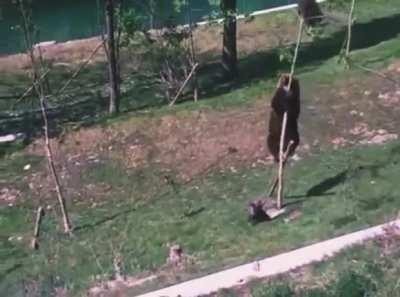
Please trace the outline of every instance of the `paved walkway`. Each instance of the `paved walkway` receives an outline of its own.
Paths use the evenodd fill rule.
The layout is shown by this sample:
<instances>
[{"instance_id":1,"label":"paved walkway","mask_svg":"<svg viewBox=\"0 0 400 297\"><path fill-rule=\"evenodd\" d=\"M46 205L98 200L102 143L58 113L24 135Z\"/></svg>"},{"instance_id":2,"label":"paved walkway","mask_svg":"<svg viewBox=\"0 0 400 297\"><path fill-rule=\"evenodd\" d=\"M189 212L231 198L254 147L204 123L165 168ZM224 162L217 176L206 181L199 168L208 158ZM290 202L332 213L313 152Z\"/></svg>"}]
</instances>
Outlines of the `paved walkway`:
<instances>
[{"instance_id":1,"label":"paved walkway","mask_svg":"<svg viewBox=\"0 0 400 297\"><path fill-rule=\"evenodd\" d=\"M286 253L243 265L189 281L152 292L137 296L140 297L195 297L210 294L224 288L230 288L247 283L249 280L267 277L287 272L304 265L320 261L332 256L343 249L362 242L366 240L374 238L378 236L385 235L387 228L392 226L400 228L400 219L374 227L342 236L318 243Z\"/></svg>"}]
</instances>

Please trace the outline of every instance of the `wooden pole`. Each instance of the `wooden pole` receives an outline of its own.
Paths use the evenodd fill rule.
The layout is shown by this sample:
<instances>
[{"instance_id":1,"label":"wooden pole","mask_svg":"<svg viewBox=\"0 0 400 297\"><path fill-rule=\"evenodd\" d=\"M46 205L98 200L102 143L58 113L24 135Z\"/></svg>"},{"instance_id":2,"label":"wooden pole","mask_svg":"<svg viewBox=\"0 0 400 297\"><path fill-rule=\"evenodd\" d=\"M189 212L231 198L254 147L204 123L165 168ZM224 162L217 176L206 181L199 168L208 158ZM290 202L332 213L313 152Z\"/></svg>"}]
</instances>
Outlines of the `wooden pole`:
<instances>
[{"instance_id":1,"label":"wooden pole","mask_svg":"<svg viewBox=\"0 0 400 297\"><path fill-rule=\"evenodd\" d=\"M352 0L352 1L348 18L348 31L346 49L345 56L347 62L348 60L350 55L351 43L351 39L353 19L353 15L355 4L355 0Z\"/></svg>"},{"instance_id":2,"label":"wooden pole","mask_svg":"<svg viewBox=\"0 0 400 297\"><path fill-rule=\"evenodd\" d=\"M277 209L281 209L283 204L283 181L284 159L283 148L286 130L287 122L287 112L286 110L283 117L282 126L280 144L279 160L278 181ZM290 92L293 79L293 76L295 71L295 67L298 55L299 48L301 43L304 22L303 18L299 18L299 27L297 39L296 46L290 73L289 80L287 88L287 92Z\"/></svg>"},{"instance_id":3,"label":"wooden pole","mask_svg":"<svg viewBox=\"0 0 400 297\"><path fill-rule=\"evenodd\" d=\"M238 76L237 57L237 19L236 15L237 5L236 0L221 0L221 7L224 14L223 37L222 65L226 73L230 79L234 79Z\"/></svg>"},{"instance_id":4,"label":"wooden pole","mask_svg":"<svg viewBox=\"0 0 400 297\"><path fill-rule=\"evenodd\" d=\"M283 166L284 158L283 149L286 131L287 121L287 112L285 112L283 117L281 134L280 143L279 161L278 182L278 187L277 204L277 208L280 210L282 208L283 202Z\"/></svg>"},{"instance_id":5,"label":"wooden pole","mask_svg":"<svg viewBox=\"0 0 400 297\"><path fill-rule=\"evenodd\" d=\"M114 30L115 30L114 19L115 8L114 4L114 0L106 0L106 19L107 33L108 55L108 60L109 82L110 97L109 108L109 113L114 114L119 112L119 92L117 68L115 41Z\"/></svg>"},{"instance_id":6,"label":"wooden pole","mask_svg":"<svg viewBox=\"0 0 400 297\"><path fill-rule=\"evenodd\" d=\"M66 209L64 197L61 190L61 186L58 177L55 167L53 155L49 138L49 129L47 113L47 108L46 95L43 87L43 83L40 79L39 74L39 66L43 69L42 58L39 59L39 64L37 62L34 55L32 39L32 34L30 30L30 25L27 13L24 4L24 0L19 0L21 15L23 19L23 27L24 37L27 49L28 50L32 65L32 69L33 75L32 84L36 93L39 98L40 103L40 107L44 123L45 145L46 154L48 162L50 172L53 178L63 218L64 228L65 233L71 234L72 229L69 220L68 214ZM39 50L39 56L41 53Z\"/></svg>"},{"instance_id":7,"label":"wooden pole","mask_svg":"<svg viewBox=\"0 0 400 297\"><path fill-rule=\"evenodd\" d=\"M273 193L274 193L276 188L278 184L279 178L279 174L278 174L275 179L270 189L268 197L272 197ZM283 167L284 167L288 159L290 150L294 142L292 141L290 141L286 150L283 161Z\"/></svg>"},{"instance_id":8,"label":"wooden pole","mask_svg":"<svg viewBox=\"0 0 400 297\"><path fill-rule=\"evenodd\" d=\"M40 205L37 210L34 232L31 242L31 248L35 250L39 248L38 237L39 239L40 228L41 220L44 214L42 205L41 207Z\"/></svg>"}]
</instances>

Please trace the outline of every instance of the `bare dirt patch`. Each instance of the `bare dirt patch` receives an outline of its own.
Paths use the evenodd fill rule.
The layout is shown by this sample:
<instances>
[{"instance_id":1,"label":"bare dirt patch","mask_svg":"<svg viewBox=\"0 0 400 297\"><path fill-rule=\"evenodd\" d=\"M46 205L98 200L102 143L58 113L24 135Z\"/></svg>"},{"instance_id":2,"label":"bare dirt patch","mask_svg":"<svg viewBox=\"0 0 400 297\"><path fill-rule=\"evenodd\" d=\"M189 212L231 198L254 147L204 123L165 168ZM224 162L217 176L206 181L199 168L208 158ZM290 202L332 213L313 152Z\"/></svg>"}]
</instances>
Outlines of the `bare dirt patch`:
<instances>
[{"instance_id":1,"label":"bare dirt patch","mask_svg":"<svg viewBox=\"0 0 400 297\"><path fill-rule=\"evenodd\" d=\"M21 192L19 190L5 187L0 189L0 205L3 204L9 205L10 206L14 205L20 197L21 196Z\"/></svg>"},{"instance_id":2,"label":"bare dirt patch","mask_svg":"<svg viewBox=\"0 0 400 297\"><path fill-rule=\"evenodd\" d=\"M276 14L272 22L272 20L265 17L259 17L252 19L239 21L237 36L237 42L238 52L240 56L245 56L258 51L264 51L268 49L283 45L287 45L295 40L297 32L296 22L297 18L294 13L292 17L284 13ZM212 56L212 57L220 54L222 50L222 25L213 24L199 27L196 31L194 38L197 50L200 55Z\"/></svg>"},{"instance_id":3,"label":"bare dirt patch","mask_svg":"<svg viewBox=\"0 0 400 297\"><path fill-rule=\"evenodd\" d=\"M329 135L326 141L334 148L339 148L348 145L356 145L381 144L398 139L398 132L400 128L400 123L397 119L397 115L400 105L400 88L393 81L400 81L400 73L397 60L387 68L383 70L382 74L388 76L389 80L377 75L362 73L362 78L349 78L345 80L336 82L331 87L327 96L327 89L319 87L311 89L315 97L325 98L316 104L317 114L323 114L324 118L317 121L327 122L329 126L326 130L325 136ZM307 126L312 126L312 123L306 123ZM324 139L323 135L318 139Z\"/></svg>"}]
</instances>

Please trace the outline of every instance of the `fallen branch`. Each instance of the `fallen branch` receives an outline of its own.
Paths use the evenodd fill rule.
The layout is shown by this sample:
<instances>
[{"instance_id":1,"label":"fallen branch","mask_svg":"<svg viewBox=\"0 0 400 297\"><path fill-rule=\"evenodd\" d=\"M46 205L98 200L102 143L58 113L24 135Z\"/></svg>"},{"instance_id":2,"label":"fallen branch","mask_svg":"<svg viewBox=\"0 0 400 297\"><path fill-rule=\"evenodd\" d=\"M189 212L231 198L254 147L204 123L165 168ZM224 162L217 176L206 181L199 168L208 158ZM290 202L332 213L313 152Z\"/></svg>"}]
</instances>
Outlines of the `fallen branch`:
<instances>
[{"instance_id":1,"label":"fallen branch","mask_svg":"<svg viewBox=\"0 0 400 297\"><path fill-rule=\"evenodd\" d=\"M182 91L183 91L187 84L190 80L193 75L199 64L200 63L196 63L193 67L191 71L187 77L179 90L174 98L170 103L169 106L175 105L174 104L179 97Z\"/></svg>"},{"instance_id":2,"label":"fallen branch","mask_svg":"<svg viewBox=\"0 0 400 297\"><path fill-rule=\"evenodd\" d=\"M42 218L44 214L42 205L41 207L40 205L37 210L35 225L34 232L31 242L31 248L35 250L37 250L39 247L38 238L39 240L40 227Z\"/></svg>"}]
</instances>

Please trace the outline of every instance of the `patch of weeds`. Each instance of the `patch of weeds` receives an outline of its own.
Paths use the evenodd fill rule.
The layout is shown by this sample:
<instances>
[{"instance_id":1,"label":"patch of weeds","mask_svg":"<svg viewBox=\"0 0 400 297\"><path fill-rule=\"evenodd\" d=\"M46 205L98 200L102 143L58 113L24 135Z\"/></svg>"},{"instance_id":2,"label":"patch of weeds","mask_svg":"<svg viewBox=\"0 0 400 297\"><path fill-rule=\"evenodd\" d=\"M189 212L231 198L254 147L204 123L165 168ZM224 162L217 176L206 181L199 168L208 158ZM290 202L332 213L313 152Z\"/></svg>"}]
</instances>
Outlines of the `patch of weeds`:
<instances>
[{"instance_id":1,"label":"patch of weeds","mask_svg":"<svg viewBox=\"0 0 400 297\"><path fill-rule=\"evenodd\" d=\"M288 284L288 282L280 281L282 282L276 282L260 285L254 288L251 293L252 297L293 297L295 293L291 285Z\"/></svg>"},{"instance_id":2,"label":"patch of weeds","mask_svg":"<svg viewBox=\"0 0 400 297\"><path fill-rule=\"evenodd\" d=\"M368 278L366 276L357 273L353 271L348 271L344 273L341 273L337 282L336 282L331 290L334 293L330 294L335 297L344 297L342 296L351 297L357 297L374 296L377 289L376 285Z\"/></svg>"},{"instance_id":3,"label":"patch of weeds","mask_svg":"<svg viewBox=\"0 0 400 297\"><path fill-rule=\"evenodd\" d=\"M329 293L324 289L318 288L313 288L315 289L310 289L305 291L301 293L301 297L330 297Z\"/></svg>"},{"instance_id":4,"label":"patch of weeds","mask_svg":"<svg viewBox=\"0 0 400 297\"><path fill-rule=\"evenodd\" d=\"M216 295L216 297L236 297L238 296L234 290L232 289L222 289L221 291L220 289Z\"/></svg>"}]
</instances>

